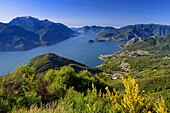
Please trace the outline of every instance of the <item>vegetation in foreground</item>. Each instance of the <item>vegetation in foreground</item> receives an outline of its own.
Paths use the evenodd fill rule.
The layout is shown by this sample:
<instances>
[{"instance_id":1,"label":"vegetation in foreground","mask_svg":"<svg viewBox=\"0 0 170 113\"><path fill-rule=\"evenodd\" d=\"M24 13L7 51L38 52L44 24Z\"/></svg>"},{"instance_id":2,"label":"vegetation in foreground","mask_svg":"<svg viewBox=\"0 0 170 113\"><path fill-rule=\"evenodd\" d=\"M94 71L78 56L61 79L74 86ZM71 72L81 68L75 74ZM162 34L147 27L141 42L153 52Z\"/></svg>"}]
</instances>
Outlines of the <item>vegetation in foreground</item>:
<instances>
[{"instance_id":1,"label":"vegetation in foreground","mask_svg":"<svg viewBox=\"0 0 170 113\"><path fill-rule=\"evenodd\" d=\"M35 69L31 67L23 66L15 71L9 75L5 76L2 80L1 87L1 96L0 94L1 102L1 112L7 112L7 111L15 113L16 112L128 112L132 113L143 112L151 112L166 113L168 109L165 101L162 96L156 100L149 98L148 94L143 91L139 91L138 85L135 80L130 78L126 79L122 78L125 89L125 91L121 94L114 89L111 92L108 87L105 88L105 92L102 92L99 87L99 91L95 86L96 82L95 81L91 83L92 87L87 85L90 83L84 80L88 80L91 75L88 71L82 71L78 74L74 73L74 69L70 67L63 67L59 70L50 70L45 74L44 78L35 76L34 73ZM85 88L84 90L81 88ZM83 90L83 92L80 91Z\"/></svg>"},{"instance_id":2,"label":"vegetation in foreground","mask_svg":"<svg viewBox=\"0 0 170 113\"><path fill-rule=\"evenodd\" d=\"M169 112L170 95L170 82L169 84L170 76L170 60L166 59L158 58L150 56L146 56L127 58L114 59L110 58L106 59L104 64L100 67L96 68L89 68L84 65L74 61L60 57L54 54L48 54L40 55L31 60L26 66L20 66L13 72L0 78L0 108L1 112L60 112L113 112L117 113L124 112L136 113L145 112L155 112L160 113L165 112ZM125 72L125 75L116 75L117 79L112 79L113 75L118 73ZM106 76L104 73L110 74L110 76ZM64 61L64 65L60 63ZM128 64L126 66L121 64Z\"/></svg>"}]
</instances>

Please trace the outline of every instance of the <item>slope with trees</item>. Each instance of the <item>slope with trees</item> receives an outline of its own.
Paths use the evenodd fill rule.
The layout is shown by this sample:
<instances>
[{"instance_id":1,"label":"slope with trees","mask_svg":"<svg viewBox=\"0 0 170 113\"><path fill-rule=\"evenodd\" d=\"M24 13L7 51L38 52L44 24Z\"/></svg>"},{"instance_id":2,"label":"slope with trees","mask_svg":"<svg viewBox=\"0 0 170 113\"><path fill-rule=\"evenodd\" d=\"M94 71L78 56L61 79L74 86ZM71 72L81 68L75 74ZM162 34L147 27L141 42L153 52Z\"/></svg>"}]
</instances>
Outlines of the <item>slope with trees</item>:
<instances>
[{"instance_id":1,"label":"slope with trees","mask_svg":"<svg viewBox=\"0 0 170 113\"><path fill-rule=\"evenodd\" d=\"M123 82L119 79L114 80L104 75L100 71L93 74L84 65L71 60L60 57L53 54L43 54L45 55L38 56L30 61L28 65L19 67L13 72L9 74L5 75L0 78L0 100L1 98L0 108L1 112L44 112L101 112L158 112L168 112L169 108L168 104L169 98L169 74L170 74L168 70L170 65L170 60L146 56L121 59L117 60L111 62L110 59L106 60L104 65L102 67L98 67L98 69L104 72L109 71L106 69L110 69L114 66L113 64L117 65L122 62L128 62L130 70L129 75L122 76ZM82 70L77 71L71 67L74 63L83 67ZM151 93L148 94L143 91L144 90ZM159 97L160 93L163 97ZM41 68L45 66L46 69ZM131 78L136 78L136 82L134 79ZM42 71L39 71L40 68Z\"/></svg>"}]
</instances>

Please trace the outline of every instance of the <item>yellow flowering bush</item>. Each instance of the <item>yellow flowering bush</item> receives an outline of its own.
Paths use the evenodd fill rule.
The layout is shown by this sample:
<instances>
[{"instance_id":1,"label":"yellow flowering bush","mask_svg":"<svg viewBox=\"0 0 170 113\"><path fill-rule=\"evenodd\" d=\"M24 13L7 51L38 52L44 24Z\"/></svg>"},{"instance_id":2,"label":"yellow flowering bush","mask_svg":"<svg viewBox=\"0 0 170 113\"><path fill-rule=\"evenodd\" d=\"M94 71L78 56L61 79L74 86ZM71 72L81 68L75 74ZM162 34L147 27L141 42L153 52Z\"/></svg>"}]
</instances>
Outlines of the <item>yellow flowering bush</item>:
<instances>
[{"instance_id":1,"label":"yellow flowering bush","mask_svg":"<svg viewBox=\"0 0 170 113\"><path fill-rule=\"evenodd\" d=\"M157 100L154 104L155 108L153 109L158 113L167 113L168 108L167 107L165 103L165 101L161 95L161 99L157 99Z\"/></svg>"},{"instance_id":2,"label":"yellow flowering bush","mask_svg":"<svg viewBox=\"0 0 170 113\"><path fill-rule=\"evenodd\" d=\"M125 93L121 99L118 93L114 88L112 93L107 86L106 88L105 88L107 92L108 93L104 94L103 98L106 98L113 106L115 103L117 110L126 113L128 112L131 113L141 113L145 112L152 113L150 112L154 110L158 113L167 113L167 108L165 102L165 101L162 96L161 99L157 99L157 101L156 102L148 98L148 95L143 90L139 95L139 91L138 84L136 84L136 80L131 78L125 79L122 76L123 83L125 87Z\"/></svg>"}]
</instances>

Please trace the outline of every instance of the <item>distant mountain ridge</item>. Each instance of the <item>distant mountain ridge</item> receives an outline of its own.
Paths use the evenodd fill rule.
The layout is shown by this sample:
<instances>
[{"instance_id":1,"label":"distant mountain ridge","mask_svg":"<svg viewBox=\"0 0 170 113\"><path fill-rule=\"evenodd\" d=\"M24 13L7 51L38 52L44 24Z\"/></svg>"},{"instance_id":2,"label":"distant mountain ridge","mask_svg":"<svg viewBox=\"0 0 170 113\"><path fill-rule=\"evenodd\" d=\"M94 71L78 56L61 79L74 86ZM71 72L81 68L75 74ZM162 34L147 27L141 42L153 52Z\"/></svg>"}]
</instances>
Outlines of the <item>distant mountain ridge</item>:
<instances>
[{"instance_id":1,"label":"distant mountain ridge","mask_svg":"<svg viewBox=\"0 0 170 113\"><path fill-rule=\"evenodd\" d=\"M96 25L90 26L86 26L76 29L78 28L71 29L69 28L65 25L61 23L55 23L50 21L46 19L44 20L40 20L36 18L30 16L26 16L28 17L19 17L15 18L7 24L1 23L0 24L0 51L13 51L28 50L37 47L44 46L48 46L64 40L77 35L82 34L94 33L97 34L97 38L95 39L96 43L98 41L114 41L129 40L136 37L140 37L161 36L169 34L170 34L170 26L166 25L152 24L144 24L130 25L122 27L119 29L117 29L113 27L109 27L95 26Z\"/></svg>"},{"instance_id":2,"label":"distant mountain ridge","mask_svg":"<svg viewBox=\"0 0 170 113\"><path fill-rule=\"evenodd\" d=\"M138 24L136 25L130 25L119 28L121 29L107 30L103 30L100 32L99 32L95 41L116 41L125 40L129 40L135 37L144 37L157 36L161 36L165 35L170 34L170 26L168 25L151 24Z\"/></svg>"},{"instance_id":3,"label":"distant mountain ridge","mask_svg":"<svg viewBox=\"0 0 170 113\"><path fill-rule=\"evenodd\" d=\"M38 18L30 17L32 16L29 16L25 17L18 17L14 19L7 24L0 23L0 51L16 51L34 49L32 48L43 46L48 46L64 40L74 36L76 35L76 32L72 30L63 24L59 23L55 23L50 21L46 19L44 20L39 20Z\"/></svg>"},{"instance_id":4,"label":"distant mountain ridge","mask_svg":"<svg viewBox=\"0 0 170 113\"><path fill-rule=\"evenodd\" d=\"M77 29L77 31L81 34L95 33L96 34L104 30L113 30L116 28L112 27L106 27L98 26L92 25L94 26L84 26L80 28Z\"/></svg>"}]
</instances>

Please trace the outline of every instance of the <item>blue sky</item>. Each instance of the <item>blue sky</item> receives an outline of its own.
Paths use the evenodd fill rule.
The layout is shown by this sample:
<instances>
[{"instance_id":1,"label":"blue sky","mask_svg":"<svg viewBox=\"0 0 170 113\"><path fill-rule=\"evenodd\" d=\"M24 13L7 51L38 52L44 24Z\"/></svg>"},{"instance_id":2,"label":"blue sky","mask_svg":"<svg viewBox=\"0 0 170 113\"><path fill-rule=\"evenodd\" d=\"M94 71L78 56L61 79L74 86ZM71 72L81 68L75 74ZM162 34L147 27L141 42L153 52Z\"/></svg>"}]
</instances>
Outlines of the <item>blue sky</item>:
<instances>
[{"instance_id":1,"label":"blue sky","mask_svg":"<svg viewBox=\"0 0 170 113\"><path fill-rule=\"evenodd\" d=\"M0 0L0 22L8 22L13 18L19 16L28 16L28 15L39 18L40 19L48 19L55 22L60 22L66 24L64 25L73 26L96 25L106 26L110 26L119 27L131 24L150 23L163 24L170 25L170 0Z\"/></svg>"}]
</instances>

